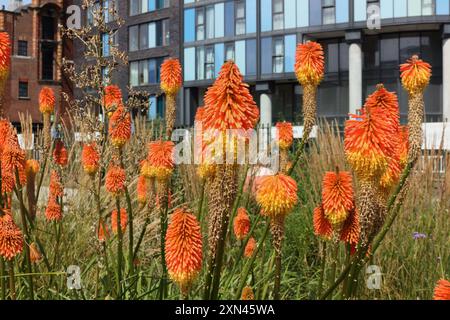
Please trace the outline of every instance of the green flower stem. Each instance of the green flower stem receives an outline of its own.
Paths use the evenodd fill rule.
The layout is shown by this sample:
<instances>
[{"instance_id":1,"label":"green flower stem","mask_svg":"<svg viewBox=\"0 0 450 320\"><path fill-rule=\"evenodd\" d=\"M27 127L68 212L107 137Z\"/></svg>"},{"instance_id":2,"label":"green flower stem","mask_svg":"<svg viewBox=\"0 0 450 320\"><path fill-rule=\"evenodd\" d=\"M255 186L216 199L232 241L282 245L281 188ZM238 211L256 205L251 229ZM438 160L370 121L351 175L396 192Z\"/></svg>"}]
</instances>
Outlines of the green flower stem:
<instances>
[{"instance_id":1,"label":"green flower stem","mask_svg":"<svg viewBox=\"0 0 450 320\"><path fill-rule=\"evenodd\" d=\"M5 277L5 262L3 258L1 256L0 258L0 276L1 294L1 299L4 300L6 299L6 285L4 277Z\"/></svg>"},{"instance_id":2,"label":"green flower stem","mask_svg":"<svg viewBox=\"0 0 450 320\"><path fill-rule=\"evenodd\" d=\"M116 197L117 222L117 232L118 236L117 253L117 274L116 283L117 295L117 299L121 299L122 297L122 283L121 285L122 280L123 246L123 240L122 229L121 224L120 201L119 197Z\"/></svg>"},{"instance_id":3,"label":"green flower stem","mask_svg":"<svg viewBox=\"0 0 450 320\"><path fill-rule=\"evenodd\" d=\"M9 262L9 270L10 288L10 296L11 300L16 300L15 282L14 269L14 262L15 261L11 260Z\"/></svg>"}]
</instances>

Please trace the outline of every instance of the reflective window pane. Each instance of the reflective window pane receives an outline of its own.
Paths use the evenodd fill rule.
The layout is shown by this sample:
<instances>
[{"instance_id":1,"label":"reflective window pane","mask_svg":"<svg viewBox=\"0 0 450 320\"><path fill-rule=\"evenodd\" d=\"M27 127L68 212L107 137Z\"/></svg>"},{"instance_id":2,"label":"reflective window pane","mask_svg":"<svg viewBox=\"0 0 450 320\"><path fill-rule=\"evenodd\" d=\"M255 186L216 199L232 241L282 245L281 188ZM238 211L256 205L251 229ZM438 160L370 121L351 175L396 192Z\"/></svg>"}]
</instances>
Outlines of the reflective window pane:
<instances>
[{"instance_id":1,"label":"reflective window pane","mask_svg":"<svg viewBox=\"0 0 450 320\"><path fill-rule=\"evenodd\" d=\"M272 40L271 36L266 38L262 38L261 41L261 73L264 74L271 74L272 72Z\"/></svg>"},{"instance_id":2,"label":"reflective window pane","mask_svg":"<svg viewBox=\"0 0 450 320\"><path fill-rule=\"evenodd\" d=\"M336 0L336 23L344 23L349 21L349 0Z\"/></svg>"},{"instance_id":3,"label":"reflective window pane","mask_svg":"<svg viewBox=\"0 0 450 320\"><path fill-rule=\"evenodd\" d=\"M188 9L184 11L184 41L187 42L195 41L195 9Z\"/></svg>"},{"instance_id":4,"label":"reflective window pane","mask_svg":"<svg viewBox=\"0 0 450 320\"><path fill-rule=\"evenodd\" d=\"M196 48L193 47L189 48L185 48L184 51L184 79L187 81L191 81L195 80L195 53L195 49Z\"/></svg>"},{"instance_id":5,"label":"reflective window pane","mask_svg":"<svg viewBox=\"0 0 450 320\"><path fill-rule=\"evenodd\" d=\"M256 55L256 41L257 40L253 39L251 40L247 40L246 43L246 75L256 75L256 71L257 65L256 67L257 62Z\"/></svg>"},{"instance_id":6,"label":"reflective window pane","mask_svg":"<svg viewBox=\"0 0 450 320\"><path fill-rule=\"evenodd\" d=\"M272 0L261 0L261 31L263 32L272 30Z\"/></svg>"},{"instance_id":7,"label":"reflective window pane","mask_svg":"<svg viewBox=\"0 0 450 320\"><path fill-rule=\"evenodd\" d=\"M335 8L333 7L325 7L327 8L323 8L323 24L334 24L335 22Z\"/></svg>"},{"instance_id":8,"label":"reflective window pane","mask_svg":"<svg viewBox=\"0 0 450 320\"><path fill-rule=\"evenodd\" d=\"M321 1L314 0L310 0L309 3L309 11L310 25L313 26L321 25L322 16L322 12Z\"/></svg>"},{"instance_id":9,"label":"reflective window pane","mask_svg":"<svg viewBox=\"0 0 450 320\"><path fill-rule=\"evenodd\" d=\"M248 13L245 17L246 23L246 33L255 33L256 31L256 11L257 13L256 5L256 1L258 0L246 0L246 10L249 14Z\"/></svg>"}]
</instances>

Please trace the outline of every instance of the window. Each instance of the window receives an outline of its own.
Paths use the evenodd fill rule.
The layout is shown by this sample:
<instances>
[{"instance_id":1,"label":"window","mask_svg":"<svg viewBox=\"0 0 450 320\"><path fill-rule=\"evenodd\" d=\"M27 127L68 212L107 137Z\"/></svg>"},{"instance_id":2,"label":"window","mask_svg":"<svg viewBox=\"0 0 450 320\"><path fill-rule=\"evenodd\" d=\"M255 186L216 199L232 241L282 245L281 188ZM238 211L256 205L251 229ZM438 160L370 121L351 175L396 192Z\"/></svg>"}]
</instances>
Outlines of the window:
<instances>
[{"instance_id":1,"label":"window","mask_svg":"<svg viewBox=\"0 0 450 320\"><path fill-rule=\"evenodd\" d=\"M102 82L104 86L108 85L110 83L110 79L109 68L107 67L102 67L101 71L102 75Z\"/></svg>"},{"instance_id":2,"label":"window","mask_svg":"<svg viewBox=\"0 0 450 320\"><path fill-rule=\"evenodd\" d=\"M162 41L161 45L163 46L167 46L170 45L170 28L169 19L164 19L166 20L162 20Z\"/></svg>"},{"instance_id":3,"label":"window","mask_svg":"<svg viewBox=\"0 0 450 320\"><path fill-rule=\"evenodd\" d=\"M266 38L262 38L261 41L261 73L264 74L271 74L272 72L272 40L271 36Z\"/></svg>"},{"instance_id":4,"label":"window","mask_svg":"<svg viewBox=\"0 0 450 320\"><path fill-rule=\"evenodd\" d=\"M449 6L450 4L448 0L436 0L436 14L439 15L449 15L450 13L450 8Z\"/></svg>"},{"instance_id":5,"label":"window","mask_svg":"<svg viewBox=\"0 0 450 320\"><path fill-rule=\"evenodd\" d=\"M235 29L234 31L235 25L235 17L234 19L235 14L234 9L234 1L228 1L226 2L225 3L225 36L230 37L235 35ZM263 10L263 8L260 9Z\"/></svg>"},{"instance_id":6,"label":"window","mask_svg":"<svg viewBox=\"0 0 450 320\"><path fill-rule=\"evenodd\" d=\"M256 40L254 39L249 39L251 40L246 40L246 75L251 76L252 76L256 75L257 67L257 63L254 54L256 51Z\"/></svg>"},{"instance_id":7,"label":"window","mask_svg":"<svg viewBox=\"0 0 450 320\"><path fill-rule=\"evenodd\" d=\"M42 64L41 65L41 79L44 80L54 80L54 64L55 60L54 57L55 47L53 44L43 43L41 45Z\"/></svg>"},{"instance_id":8,"label":"window","mask_svg":"<svg viewBox=\"0 0 450 320\"><path fill-rule=\"evenodd\" d=\"M273 0L273 30L280 30L284 28L284 5L283 0Z\"/></svg>"},{"instance_id":9,"label":"window","mask_svg":"<svg viewBox=\"0 0 450 320\"><path fill-rule=\"evenodd\" d=\"M204 8L200 8L196 10L196 39L197 41L202 40L204 40L205 36L205 25Z\"/></svg>"},{"instance_id":10,"label":"window","mask_svg":"<svg viewBox=\"0 0 450 320\"><path fill-rule=\"evenodd\" d=\"M207 7L206 8L206 37L207 39L211 39L214 38L214 6L209 6Z\"/></svg>"},{"instance_id":11,"label":"window","mask_svg":"<svg viewBox=\"0 0 450 320\"><path fill-rule=\"evenodd\" d=\"M155 59L147 59L138 61L134 61L130 63L130 86L137 86L157 84L160 80L160 68L163 58L157 58Z\"/></svg>"},{"instance_id":12,"label":"window","mask_svg":"<svg viewBox=\"0 0 450 320\"><path fill-rule=\"evenodd\" d=\"M322 0L322 18L323 24L334 24L335 22L335 0Z\"/></svg>"},{"instance_id":13,"label":"window","mask_svg":"<svg viewBox=\"0 0 450 320\"><path fill-rule=\"evenodd\" d=\"M195 13L195 9L186 9L184 12L184 42L190 42L195 41Z\"/></svg>"},{"instance_id":14,"label":"window","mask_svg":"<svg viewBox=\"0 0 450 320\"><path fill-rule=\"evenodd\" d=\"M117 33L114 33L112 37L112 42L110 39L110 34L105 33L103 34L102 35L102 52L104 57L110 56L111 46L111 45L116 46L118 42L117 41Z\"/></svg>"},{"instance_id":15,"label":"window","mask_svg":"<svg viewBox=\"0 0 450 320\"><path fill-rule=\"evenodd\" d=\"M129 27L129 51L135 51L139 50L139 26L133 26Z\"/></svg>"},{"instance_id":16,"label":"window","mask_svg":"<svg viewBox=\"0 0 450 320\"><path fill-rule=\"evenodd\" d=\"M163 118L164 116L164 96L159 96L151 95L149 99L149 106L147 115L149 120L152 120L158 118Z\"/></svg>"},{"instance_id":17,"label":"window","mask_svg":"<svg viewBox=\"0 0 450 320\"><path fill-rule=\"evenodd\" d=\"M225 44L225 61L229 61L230 60L234 61L235 59L234 43L229 43Z\"/></svg>"},{"instance_id":18,"label":"window","mask_svg":"<svg viewBox=\"0 0 450 320\"><path fill-rule=\"evenodd\" d=\"M321 25L322 16L321 13L322 6L321 1L317 0L309 0L309 11L310 25L312 26L316 26Z\"/></svg>"},{"instance_id":19,"label":"window","mask_svg":"<svg viewBox=\"0 0 450 320\"><path fill-rule=\"evenodd\" d=\"M130 14L131 16L149 12L165 8L167 8L171 5L169 0L130 0Z\"/></svg>"},{"instance_id":20,"label":"window","mask_svg":"<svg viewBox=\"0 0 450 320\"><path fill-rule=\"evenodd\" d=\"M19 90L18 95L19 99L27 99L29 98L28 91L28 81L19 81Z\"/></svg>"},{"instance_id":21,"label":"window","mask_svg":"<svg viewBox=\"0 0 450 320\"><path fill-rule=\"evenodd\" d=\"M297 15L297 27L305 27L309 26L309 0L298 0L297 3L297 7L296 11Z\"/></svg>"},{"instance_id":22,"label":"window","mask_svg":"<svg viewBox=\"0 0 450 320\"><path fill-rule=\"evenodd\" d=\"M170 26L169 19L162 20L129 27L129 51L143 50L156 47L169 45L170 41Z\"/></svg>"},{"instance_id":23,"label":"window","mask_svg":"<svg viewBox=\"0 0 450 320\"><path fill-rule=\"evenodd\" d=\"M247 13L252 13L245 16L246 18L246 33L248 34L252 33L256 33L256 20L257 14L256 16L257 9L256 0L246 0L245 5L245 9Z\"/></svg>"},{"instance_id":24,"label":"window","mask_svg":"<svg viewBox=\"0 0 450 320\"><path fill-rule=\"evenodd\" d=\"M197 69L196 71L198 80L202 80L204 79L205 69L204 70L205 64L205 49L202 47L197 47L197 53L196 51L197 57Z\"/></svg>"},{"instance_id":25,"label":"window","mask_svg":"<svg viewBox=\"0 0 450 320\"><path fill-rule=\"evenodd\" d=\"M23 40L19 40L18 43L18 53L17 51L18 56L28 56L28 42Z\"/></svg>"},{"instance_id":26,"label":"window","mask_svg":"<svg viewBox=\"0 0 450 320\"><path fill-rule=\"evenodd\" d=\"M189 48L185 48L184 51L184 79L187 81L191 81L195 80L195 47L191 47Z\"/></svg>"},{"instance_id":27,"label":"window","mask_svg":"<svg viewBox=\"0 0 450 320\"><path fill-rule=\"evenodd\" d=\"M273 54L272 58L273 62L273 73L280 73L284 72L284 43L283 38L274 38L273 45Z\"/></svg>"},{"instance_id":28,"label":"window","mask_svg":"<svg viewBox=\"0 0 450 320\"><path fill-rule=\"evenodd\" d=\"M245 29L246 20L245 22L245 2L243 1L238 1L235 6L236 12L235 17L236 15L236 24L235 29L236 35L240 35L245 34L246 30Z\"/></svg>"},{"instance_id":29,"label":"window","mask_svg":"<svg viewBox=\"0 0 450 320\"><path fill-rule=\"evenodd\" d=\"M225 8L224 3L218 3L214 5L214 29L215 37L218 38L224 37L224 26L225 28L224 22L224 18L225 14L224 9Z\"/></svg>"},{"instance_id":30,"label":"window","mask_svg":"<svg viewBox=\"0 0 450 320\"><path fill-rule=\"evenodd\" d=\"M214 47L207 47L206 49L206 53L205 66L206 76L205 74L206 79L213 79L215 75L214 60Z\"/></svg>"}]
</instances>

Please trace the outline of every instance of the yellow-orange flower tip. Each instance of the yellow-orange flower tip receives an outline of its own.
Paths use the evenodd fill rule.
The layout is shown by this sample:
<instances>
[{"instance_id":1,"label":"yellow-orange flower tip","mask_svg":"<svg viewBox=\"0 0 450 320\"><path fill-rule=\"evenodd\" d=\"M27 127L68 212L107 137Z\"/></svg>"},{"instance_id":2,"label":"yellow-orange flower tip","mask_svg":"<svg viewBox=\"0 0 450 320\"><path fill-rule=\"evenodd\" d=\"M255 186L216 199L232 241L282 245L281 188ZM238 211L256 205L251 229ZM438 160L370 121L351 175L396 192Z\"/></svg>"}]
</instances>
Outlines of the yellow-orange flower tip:
<instances>
[{"instance_id":1,"label":"yellow-orange flower tip","mask_svg":"<svg viewBox=\"0 0 450 320\"><path fill-rule=\"evenodd\" d=\"M60 204L59 204L54 196L50 196L48 200L47 206L45 212L45 214L47 221L61 221L62 217L62 212Z\"/></svg>"},{"instance_id":2,"label":"yellow-orange flower tip","mask_svg":"<svg viewBox=\"0 0 450 320\"><path fill-rule=\"evenodd\" d=\"M218 76L215 82L208 90L205 96L205 106L202 117L203 129L208 130L215 130L224 131L227 129L242 129L245 131L254 128L258 121L259 117L259 110L250 92L247 84L243 82L243 78L236 64L232 60L224 63Z\"/></svg>"},{"instance_id":3,"label":"yellow-orange flower tip","mask_svg":"<svg viewBox=\"0 0 450 320\"><path fill-rule=\"evenodd\" d=\"M50 114L54 112L55 106L55 95L53 89L49 87L45 87L41 89L39 96L39 109L41 113L46 114Z\"/></svg>"},{"instance_id":4,"label":"yellow-orange flower tip","mask_svg":"<svg viewBox=\"0 0 450 320\"><path fill-rule=\"evenodd\" d=\"M368 109L363 109L363 113L358 120L355 119L347 120L345 127L345 149L347 160L357 174L360 179L370 180L377 176L381 175L387 168L389 157L393 152L396 142L393 136L392 124L386 117L384 109L378 108L370 108Z\"/></svg>"},{"instance_id":5,"label":"yellow-orange flower tip","mask_svg":"<svg viewBox=\"0 0 450 320\"><path fill-rule=\"evenodd\" d=\"M140 175L137 182L137 199L140 204L146 204L147 200L147 188L148 190L147 184L147 180L145 176L141 175Z\"/></svg>"},{"instance_id":6,"label":"yellow-orange flower tip","mask_svg":"<svg viewBox=\"0 0 450 320\"><path fill-rule=\"evenodd\" d=\"M241 300L245 300L243 301L250 300L255 300L255 298L253 290L250 286L247 286L243 288L241 296Z\"/></svg>"},{"instance_id":7,"label":"yellow-orange flower tip","mask_svg":"<svg viewBox=\"0 0 450 320\"><path fill-rule=\"evenodd\" d=\"M288 122L280 122L276 124L277 132L277 137L280 149L286 150L290 148L293 142L293 130L292 123Z\"/></svg>"},{"instance_id":8,"label":"yellow-orange flower tip","mask_svg":"<svg viewBox=\"0 0 450 320\"><path fill-rule=\"evenodd\" d=\"M202 179L206 179L210 178L214 176L216 171L216 167L214 164L202 163L204 164L200 164L197 169L197 175Z\"/></svg>"},{"instance_id":9,"label":"yellow-orange flower tip","mask_svg":"<svg viewBox=\"0 0 450 320\"><path fill-rule=\"evenodd\" d=\"M101 220L100 218L97 230L97 238L99 242L105 242L107 238L108 236L109 238L109 232L102 218Z\"/></svg>"},{"instance_id":10,"label":"yellow-orange flower tip","mask_svg":"<svg viewBox=\"0 0 450 320\"><path fill-rule=\"evenodd\" d=\"M13 218L11 212L7 209L0 209L4 212L0 216L0 256L7 260L12 260L16 256L21 253L23 249L24 241L22 232L18 226L14 223Z\"/></svg>"},{"instance_id":11,"label":"yellow-orange flower tip","mask_svg":"<svg viewBox=\"0 0 450 320\"><path fill-rule=\"evenodd\" d=\"M104 101L104 105L107 112L111 110L115 109L122 104L122 94L120 88L116 85L109 85L105 87Z\"/></svg>"},{"instance_id":12,"label":"yellow-orange flower tip","mask_svg":"<svg viewBox=\"0 0 450 320\"><path fill-rule=\"evenodd\" d=\"M27 161L26 159L25 169L26 176L35 175L39 172L40 166L38 161L34 159L29 159Z\"/></svg>"},{"instance_id":13,"label":"yellow-orange flower tip","mask_svg":"<svg viewBox=\"0 0 450 320\"><path fill-rule=\"evenodd\" d=\"M91 144L86 144L83 146L82 153L82 162L83 168L86 173L90 175L95 175L98 170L99 170L100 158L99 152L98 152L96 143L89 143Z\"/></svg>"},{"instance_id":14,"label":"yellow-orange flower tip","mask_svg":"<svg viewBox=\"0 0 450 320\"><path fill-rule=\"evenodd\" d=\"M14 175L16 167L20 171L25 169L26 162L25 157L25 153L20 147L16 134L11 133L5 142L2 155L1 154L2 169L5 169L9 171Z\"/></svg>"},{"instance_id":15,"label":"yellow-orange flower tip","mask_svg":"<svg viewBox=\"0 0 450 320\"><path fill-rule=\"evenodd\" d=\"M178 59L173 58L169 58L164 61L161 66L160 71L161 85L161 89L168 95L175 95L181 87L183 82L182 75L182 68L180 63Z\"/></svg>"},{"instance_id":16,"label":"yellow-orange flower tip","mask_svg":"<svg viewBox=\"0 0 450 320\"><path fill-rule=\"evenodd\" d=\"M322 80L324 75L324 52L322 47L318 42L309 41L304 44L298 44L296 51L295 72L298 80L302 86L311 85L317 86Z\"/></svg>"},{"instance_id":17,"label":"yellow-orange flower tip","mask_svg":"<svg viewBox=\"0 0 450 320\"><path fill-rule=\"evenodd\" d=\"M435 288L434 291L434 295L433 300L450 300L450 281L448 281L444 279L440 279L437 283Z\"/></svg>"},{"instance_id":18,"label":"yellow-orange flower tip","mask_svg":"<svg viewBox=\"0 0 450 320\"><path fill-rule=\"evenodd\" d=\"M4 81L7 78L10 66L11 50L11 43L9 35L7 32L0 32L0 81Z\"/></svg>"},{"instance_id":19,"label":"yellow-orange flower tip","mask_svg":"<svg viewBox=\"0 0 450 320\"><path fill-rule=\"evenodd\" d=\"M62 185L60 176L56 170L52 170L50 176L49 193L51 197L59 197L63 196L63 187Z\"/></svg>"},{"instance_id":20,"label":"yellow-orange flower tip","mask_svg":"<svg viewBox=\"0 0 450 320\"><path fill-rule=\"evenodd\" d=\"M400 66L401 78L403 87L411 94L421 92L428 86L431 76L431 65L427 63L422 60L416 55L414 55L405 63Z\"/></svg>"},{"instance_id":21,"label":"yellow-orange flower tip","mask_svg":"<svg viewBox=\"0 0 450 320\"><path fill-rule=\"evenodd\" d=\"M127 112L123 106L120 106L112 115L110 119L109 126L109 135L112 145L120 149L126 142L130 140L131 136L131 117L129 112Z\"/></svg>"},{"instance_id":22,"label":"yellow-orange flower tip","mask_svg":"<svg viewBox=\"0 0 450 320\"><path fill-rule=\"evenodd\" d=\"M320 236L327 240L330 240L332 236L333 230L331 223L328 220L325 216L324 211L322 206L319 206L314 209L313 217L313 221L314 231L315 235Z\"/></svg>"},{"instance_id":23,"label":"yellow-orange flower tip","mask_svg":"<svg viewBox=\"0 0 450 320\"><path fill-rule=\"evenodd\" d=\"M120 221L121 231L122 233L125 232L127 225L128 220L127 211L123 208L121 208L120 211ZM116 234L118 233L118 214L117 210L113 210L111 217L111 229L115 235Z\"/></svg>"},{"instance_id":24,"label":"yellow-orange flower tip","mask_svg":"<svg viewBox=\"0 0 450 320\"><path fill-rule=\"evenodd\" d=\"M251 258L257 245L256 241L252 236L248 241L245 247L244 252L244 256L247 258Z\"/></svg>"},{"instance_id":25,"label":"yellow-orange flower tip","mask_svg":"<svg viewBox=\"0 0 450 320\"><path fill-rule=\"evenodd\" d=\"M294 179L286 175L280 173L276 175L263 176L259 182L259 185L256 196L256 200L263 212L270 216L275 216L286 215L290 213L297 203L298 199L297 192L297 184Z\"/></svg>"},{"instance_id":26,"label":"yellow-orange flower tip","mask_svg":"<svg viewBox=\"0 0 450 320\"><path fill-rule=\"evenodd\" d=\"M359 215L356 206L350 213L348 217L344 223L341 230L340 236L340 240L349 244L355 246L359 243L360 237L360 230Z\"/></svg>"},{"instance_id":27,"label":"yellow-orange flower tip","mask_svg":"<svg viewBox=\"0 0 450 320\"><path fill-rule=\"evenodd\" d=\"M400 113L398 101L398 98L395 92L391 92L386 89L383 84L377 84L375 92L368 96L365 103L364 108L372 110L375 108L379 108L383 110L385 117L390 123L391 134L396 135L397 130L400 125Z\"/></svg>"},{"instance_id":28,"label":"yellow-orange flower tip","mask_svg":"<svg viewBox=\"0 0 450 320\"><path fill-rule=\"evenodd\" d=\"M333 226L338 226L346 220L350 212L354 207L354 196L351 172L326 172L323 179L322 196L322 203L325 216Z\"/></svg>"},{"instance_id":29,"label":"yellow-orange flower tip","mask_svg":"<svg viewBox=\"0 0 450 320\"><path fill-rule=\"evenodd\" d=\"M36 244L34 242L29 245L30 257L31 263L36 264L42 259L42 256Z\"/></svg>"},{"instance_id":30,"label":"yellow-orange flower tip","mask_svg":"<svg viewBox=\"0 0 450 320\"><path fill-rule=\"evenodd\" d=\"M106 190L115 196L119 196L125 190L126 174L125 170L119 166L112 164L108 169L105 179L105 184Z\"/></svg>"},{"instance_id":31,"label":"yellow-orange flower tip","mask_svg":"<svg viewBox=\"0 0 450 320\"><path fill-rule=\"evenodd\" d=\"M169 274L172 280L176 282L181 287L182 291L186 291L202 269L202 237L199 223L194 215L182 209L176 209L172 217L167 230L165 247L166 253L166 262Z\"/></svg>"},{"instance_id":32,"label":"yellow-orange flower tip","mask_svg":"<svg viewBox=\"0 0 450 320\"><path fill-rule=\"evenodd\" d=\"M147 176L154 177L158 180L163 181L169 179L172 174L174 167L174 143L171 141L165 141L162 140L158 141L154 141L149 143L148 148L148 155L147 159L148 163L144 163L143 167L147 164L151 167L145 171L149 170L150 174Z\"/></svg>"},{"instance_id":33,"label":"yellow-orange flower tip","mask_svg":"<svg viewBox=\"0 0 450 320\"><path fill-rule=\"evenodd\" d=\"M55 143L55 145L53 153L53 159L55 164L62 166L66 166L68 162L68 152L64 145L62 141L58 139Z\"/></svg>"},{"instance_id":34,"label":"yellow-orange flower tip","mask_svg":"<svg viewBox=\"0 0 450 320\"><path fill-rule=\"evenodd\" d=\"M234 219L233 227L234 233L237 239L239 240L243 240L248 234L250 230L250 219L246 209L242 207L238 209L236 217Z\"/></svg>"}]
</instances>

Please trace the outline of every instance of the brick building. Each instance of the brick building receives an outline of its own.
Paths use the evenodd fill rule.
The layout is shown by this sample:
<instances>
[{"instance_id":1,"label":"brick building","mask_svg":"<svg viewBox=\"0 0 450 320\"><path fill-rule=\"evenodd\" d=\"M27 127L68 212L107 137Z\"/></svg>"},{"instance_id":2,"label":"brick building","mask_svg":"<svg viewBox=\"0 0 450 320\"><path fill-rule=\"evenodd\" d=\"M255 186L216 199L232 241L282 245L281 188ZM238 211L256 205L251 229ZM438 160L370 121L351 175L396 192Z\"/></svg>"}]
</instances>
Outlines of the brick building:
<instances>
[{"instance_id":1,"label":"brick building","mask_svg":"<svg viewBox=\"0 0 450 320\"><path fill-rule=\"evenodd\" d=\"M132 88L150 94L149 102L148 118L164 117L164 97L161 93L159 82L161 64L165 58L174 57L179 58L181 45L180 34L181 27L180 12L182 4L181 0L100 0L97 4L103 6L105 13L111 5L116 9L120 18L124 20L124 25L118 30L115 42L120 50L127 53L129 62L127 66L122 66L111 80L112 83L118 85L122 90L124 97L127 97L126 91L128 86ZM74 49L75 65L80 66L85 62L83 56L83 46L75 41ZM92 23L92 15L87 11L82 12L82 23L86 25ZM109 56L109 37L102 37L103 43L103 56ZM81 0L75 0L73 4L80 4ZM75 97L80 93L75 88ZM114 26L112 19L109 23Z\"/></svg>"},{"instance_id":2,"label":"brick building","mask_svg":"<svg viewBox=\"0 0 450 320\"><path fill-rule=\"evenodd\" d=\"M12 43L11 69L9 79L5 90L4 109L11 122L15 125L19 125L19 113L28 113L32 116L34 128L43 122L38 109L38 101L39 93L42 87L47 86L54 88L57 104L57 108L59 115L65 106L61 104L62 96L62 90L70 94L72 88L62 73L61 66L62 57L66 56L69 60L72 55L72 46L70 42L63 40L58 29L58 24L63 24L65 17L65 8L70 1L56 0L32 0L30 4L23 5L21 0L10 0L10 6L1 8L0 13L0 30L8 32Z\"/></svg>"}]
</instances>

